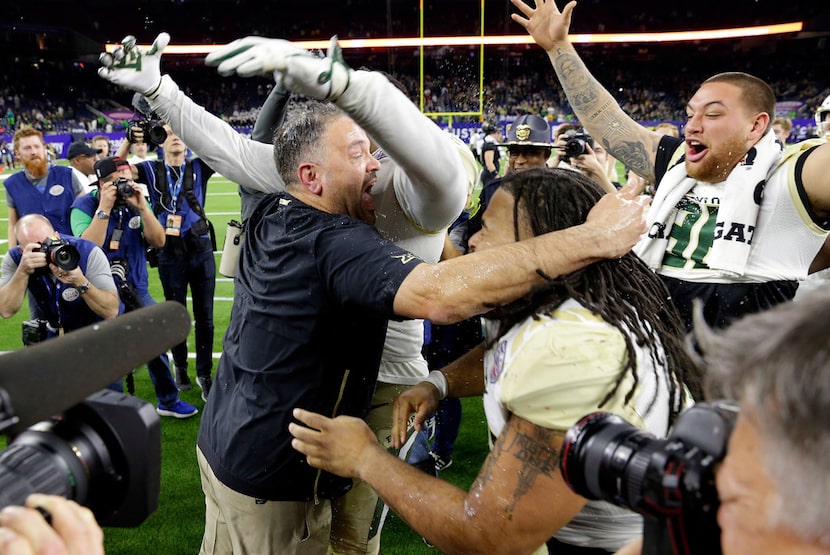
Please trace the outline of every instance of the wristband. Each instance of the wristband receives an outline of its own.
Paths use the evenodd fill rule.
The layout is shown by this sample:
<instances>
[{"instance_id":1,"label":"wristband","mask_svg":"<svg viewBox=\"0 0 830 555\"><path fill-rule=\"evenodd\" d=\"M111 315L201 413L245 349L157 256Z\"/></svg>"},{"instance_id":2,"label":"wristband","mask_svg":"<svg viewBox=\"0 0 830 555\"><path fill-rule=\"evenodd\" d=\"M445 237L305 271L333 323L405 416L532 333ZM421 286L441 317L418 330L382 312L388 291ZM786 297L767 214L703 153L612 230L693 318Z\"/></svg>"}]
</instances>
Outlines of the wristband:
<instances>
[{"instance_id":1,"label":"wristband","mask_svg":"<svg viewBox=\"0 0 830 555\"><path fill-rule=\"evenodd\" d=\"M424 381L429 383L436 387L439 393L439 400L442 400L446 398L448 393L448 383L445 375L440 371L434 370L429 373L427 378Z\"/></svg>"}]
</instances>

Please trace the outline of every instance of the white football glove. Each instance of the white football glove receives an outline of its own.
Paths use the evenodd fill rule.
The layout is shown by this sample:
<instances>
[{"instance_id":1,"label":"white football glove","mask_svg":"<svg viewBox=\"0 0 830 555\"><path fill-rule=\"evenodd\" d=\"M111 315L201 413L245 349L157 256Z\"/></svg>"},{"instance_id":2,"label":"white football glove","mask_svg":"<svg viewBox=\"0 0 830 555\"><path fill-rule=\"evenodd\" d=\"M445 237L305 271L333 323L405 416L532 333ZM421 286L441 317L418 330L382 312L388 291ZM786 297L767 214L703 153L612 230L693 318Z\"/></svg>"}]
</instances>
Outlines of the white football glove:
<instances>
[{"instance_id":1,"label":"white football glove","mask_svg":"<svg viewBox=\"0 0 830 555\"><path fill-rule=\"evenodd\" d=\"M254 36L249 36L232 42L210 53L205 59L206 66L217 66L217 71L225 77L236 73L243 77L248 77L258 75L273 77L278 67L282 67L282 60L288 56L297 55L310 55L306 50L288 41L280 39L272 39Z\"/></svg>"},{"instance_id":2,"label":"white football glove","mask_svg":"<svg viewBox=\"0 0 830 555\"><path fill-rule=\"evenodd\" d=\"M122 41L122 46L118 47L112 54L104 52L100 55L99 59L102 65L98 72L101 77L113 83L150 97L157 91L161 82L160 64L163 51L170 41L170 35L164 31L158 35L150 48L144 51L136 45L136 39L132 36L125 37Z\"/></svg>"},{"instance_id":3,"label":"white football glove","mask_svg":"<svg viewBox=\"0 0 830 555\"><path fill-rule=\"evenodd\" d=\"M288 41L277 39L267 39L260 37L247 37L233 42L210 54L206 59L207 65L218 65L219 74L229 75L235 72L241 76L270 75L287 90L317 99L334 101L345 91L349 84L351 69L345 64L336 36L331 38L326 57L318 57Z\"/></svg>"},{"instance_id":4,"label":"white football glove","mask_svg":"<svg viewBox=\"0 0 830 555\"><path fill-rule=\"evenodd\" d=\"M336 35L330 39L328 51L324 58L308 56L293 56L285 58L284 69L277 69L282 75L282 84L288 90L321 100L336 101L349 86L352 69L345 62Z\"/></svg>"}]
</instances>

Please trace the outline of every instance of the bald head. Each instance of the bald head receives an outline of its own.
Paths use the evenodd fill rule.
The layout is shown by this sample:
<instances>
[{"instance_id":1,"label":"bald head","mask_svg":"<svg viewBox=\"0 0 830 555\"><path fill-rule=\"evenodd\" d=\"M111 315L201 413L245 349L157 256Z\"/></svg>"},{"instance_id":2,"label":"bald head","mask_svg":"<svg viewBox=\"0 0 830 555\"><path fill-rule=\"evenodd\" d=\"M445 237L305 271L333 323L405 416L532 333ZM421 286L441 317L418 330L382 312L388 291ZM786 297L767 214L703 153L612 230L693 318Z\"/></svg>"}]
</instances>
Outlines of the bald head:
<instances>
[{"instance_id":1,"label":"bald head","mask_svg":"<svg viewBox=\"0 0 830 555\"><path fill-rule=\"evenodd\" d=\"M19 245L24 246L30 243L40 243L45 239L56 234L52 224L47 218L39 214L30 214L20 218L15 225L14 231Z\"/></svg>"}]
</instances>

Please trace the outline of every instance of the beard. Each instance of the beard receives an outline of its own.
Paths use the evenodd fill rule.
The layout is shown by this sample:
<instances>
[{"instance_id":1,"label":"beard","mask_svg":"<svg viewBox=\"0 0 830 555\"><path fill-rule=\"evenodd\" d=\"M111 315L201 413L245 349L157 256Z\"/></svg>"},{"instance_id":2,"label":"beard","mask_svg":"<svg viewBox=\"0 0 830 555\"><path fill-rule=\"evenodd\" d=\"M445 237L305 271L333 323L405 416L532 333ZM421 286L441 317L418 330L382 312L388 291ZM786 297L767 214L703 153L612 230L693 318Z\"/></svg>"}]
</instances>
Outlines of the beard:
<instances>
[{"instance_id":1,"label":"beard","mask_svg":"<svg viewBox=\"0 0 830 555\"><path fill-rule=\"evenodd\" d=\"M48 171L48 167L46 158L35 158L24 160L23 162L25 170L34 178L37 179L44 177Z\"/></svg>"},{"instance_id":2,"label":"beard","mask_svg":"<svg viewBox=\"0 0 830 555\"><path fill-rule=\"evenodd\" d=\"M738 140L734 140L720 146L715 150L710 150L706 157L701 161L690 167L688 161L686 164L686 171L689 176L699 181L707 183L719 183L725 180L740 161L746 154L747 150L747 146L745 142Z\"/></svg>"}]
</instances>

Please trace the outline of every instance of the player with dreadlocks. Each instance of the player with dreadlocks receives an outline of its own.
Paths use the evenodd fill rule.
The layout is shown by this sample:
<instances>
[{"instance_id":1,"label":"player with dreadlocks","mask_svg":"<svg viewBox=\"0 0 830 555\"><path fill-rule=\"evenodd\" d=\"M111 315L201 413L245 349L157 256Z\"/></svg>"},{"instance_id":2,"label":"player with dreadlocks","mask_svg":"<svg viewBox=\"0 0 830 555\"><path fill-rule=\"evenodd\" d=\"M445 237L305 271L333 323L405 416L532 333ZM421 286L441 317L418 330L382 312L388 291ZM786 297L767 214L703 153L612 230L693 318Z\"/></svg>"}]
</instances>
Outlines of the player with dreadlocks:
<instances>
[{"instance_id":1,"label":"player with dreadlocks","mask_svg":"<svg viewBox=\"0 0 830 555\"><path fill-rule=\"evenodd\" d=\"M623 382L631 382L623 400L626 405L632 400L640 380L638 350L648 352L652 372L664 371L674 374L674 379L664 376L669 388L669 427L679 410L678 383L684 383L695 397L700 398L701 392L694 365L685 348L682 324L663 283L634 253L629 253L619 259L598 261L578 271L547 282L523 298L490 312L487 318L498 323L496 335L487 343L491 349L513 328L530 318L538 322L558 309L568 310L570 299L619 331L625 342L624 370L618 373L616 381L596 408L601 408L614 397ZM540 235L553 230L563 229L584 221L587 214L603 193L596 183L573 172L557 170L552 172L536 171L521 178L508 179L502 185L502 191L512 196L512 221L513 241L518 241L523 234ZM658 399L656 391L651 399Z\"/></svg>"},{"instance_id":2,"label":"player with dreadlocks","mask_svg":"<svg viewBox=\"0 0 830 555\"><path fill-rule=\"evenodd\" d=\"M599 410L609 411L658 436L665 437L674 418L689 401L689 392L699 391L693 361L683 348L684 329L660 279L632 253L619 259L594 263L585 269L548 282L521 300L487 313L486 318L496 332L492 339L399 396L394 407L399 442L413 411L419 426L444 396L482 395L493 447L469 492L413 470L381 449L363 422L340 417L333 419L296 409L294 416L307 427L292 424L293 446L306 455L309 464L345 476L359 477L368 482L391 509L444 553L549 553L606 553L615 551L642 532L641 516L604 502L587 500L568 489L558 469L565 432L585 414ZM485 250L584 222L590 209L603 195L597 183L573 170L532 169L509 174L491 199L483 217L483 228L469 240L473 250Z\"/></svg>"}]
</instances>

